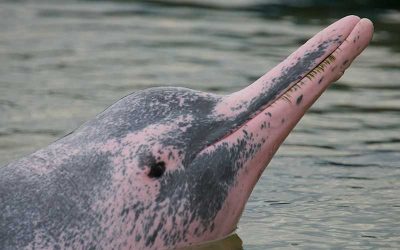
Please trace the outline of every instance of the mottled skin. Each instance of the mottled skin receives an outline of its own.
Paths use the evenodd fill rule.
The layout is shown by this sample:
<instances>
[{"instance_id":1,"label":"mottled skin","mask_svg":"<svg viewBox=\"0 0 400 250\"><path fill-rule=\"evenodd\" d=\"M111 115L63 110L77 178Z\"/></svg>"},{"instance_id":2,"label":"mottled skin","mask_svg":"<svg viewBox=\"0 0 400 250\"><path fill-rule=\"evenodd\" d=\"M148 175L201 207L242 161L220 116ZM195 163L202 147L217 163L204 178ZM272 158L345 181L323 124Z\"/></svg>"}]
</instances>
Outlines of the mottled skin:
<instances>
[{"instance_id":1,"label":"mottled skin","mask_svg":"<svg viewBox=\"0 0 400 250\"><path fill-rule=\"evenodd\" d=\"M18 248L37 249L47 248L54 249L68 248L83 249L165 249L181 247L224 237L234 231L247 200L255 184L278 147L305 112L331 82L338 79L356 56L366 47L372 36L372 25L370 21L349 15L319 33L280 64L247 88L227 96L222 96L181 88L152 88L129 95L119 101L69 135L34 153L0 168L0 249L14 249Z\"/></svg>"}]
</instances>

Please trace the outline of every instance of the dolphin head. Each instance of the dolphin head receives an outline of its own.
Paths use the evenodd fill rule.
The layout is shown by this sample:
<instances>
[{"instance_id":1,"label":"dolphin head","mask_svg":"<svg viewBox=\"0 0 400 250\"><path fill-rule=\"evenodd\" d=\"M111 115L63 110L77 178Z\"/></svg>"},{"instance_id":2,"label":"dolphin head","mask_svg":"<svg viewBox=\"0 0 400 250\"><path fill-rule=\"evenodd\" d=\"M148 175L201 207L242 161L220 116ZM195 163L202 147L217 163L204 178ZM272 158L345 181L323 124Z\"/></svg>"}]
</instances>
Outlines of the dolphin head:
<instances>
[{"instance_id":1,"label":"dolphin head","mask_svg":"<svg viewBox=\"0 0 400 250\"><path fill-rule=\"evenodd\" d=\"M311 105L331 83L339 78L357 55L367 46L372 36L372 25L370 21L353 16L348 16L331 25L316 35L281 63L248 87L228 95L218 95L182 88L154 88L137 92L123 98L61 141L76 145L78 139L87 141L79 151L95 152L96 156L102 155L110 169L106 187L98 190L98 200L91 203L91 208L99 213L98 222L102 230L102 240L139 249L148 248L174 248L224 237L234 231L247 201L257 181L279 146Z\"/></svg>"}]
</instances>

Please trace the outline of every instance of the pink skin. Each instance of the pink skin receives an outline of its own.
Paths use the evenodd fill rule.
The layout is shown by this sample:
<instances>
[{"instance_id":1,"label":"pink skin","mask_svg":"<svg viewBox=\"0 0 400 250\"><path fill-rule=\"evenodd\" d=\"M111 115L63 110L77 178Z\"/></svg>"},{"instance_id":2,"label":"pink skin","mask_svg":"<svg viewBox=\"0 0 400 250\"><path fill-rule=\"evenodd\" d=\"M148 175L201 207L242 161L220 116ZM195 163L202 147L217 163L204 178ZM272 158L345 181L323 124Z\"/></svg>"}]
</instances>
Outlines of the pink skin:
<instances>
[{"instance_id":1,"label":"pink skin","mask_svg":"<svg viewBox=\"0 0 400 250\"><path fill-rule=\"evenodd\" d=\"M57 141L46 148L6 166L0 173L0 180L19 182L21 187L10 188L0 185L8 193L18 193L21 197L9 196L0 202L15 209L7 209L7 219L11 222L9 229L0 229L0 239L4 236L10 239L6 246L18 248L50 248L54 246L79 249L92 247L108 249L172 249L223 238L235 230L246 203L256 183L280 145L307 110L331 83L340 78L351 63L368 44L372 37L373 27L371 21L353 16L348 16L336 22L316 35L285 60L248 87L227 96L220 96L178 88L154 89L124 98L73 133ZM152 176L152 172L159 162L166 166L162 176ZM30 197L31 193L43 200L38 202ZM17 240L24 237L25 242Z\"/></svg>"}]
</instances>

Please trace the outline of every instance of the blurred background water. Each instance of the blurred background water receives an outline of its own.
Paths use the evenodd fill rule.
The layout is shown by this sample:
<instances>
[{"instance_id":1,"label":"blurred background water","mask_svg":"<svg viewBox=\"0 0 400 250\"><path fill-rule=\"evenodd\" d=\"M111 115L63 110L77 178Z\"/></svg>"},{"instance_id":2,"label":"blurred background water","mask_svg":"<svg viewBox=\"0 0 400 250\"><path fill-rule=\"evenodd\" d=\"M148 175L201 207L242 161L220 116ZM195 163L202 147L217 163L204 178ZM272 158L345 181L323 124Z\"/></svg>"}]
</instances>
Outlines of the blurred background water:
<instances>
[{"instance_id":1,"label":"blurred background water","mask_svg":"<svg viewBox=\"0 0 400 250\"><path fill-rule=\"evenodd\" d=\"M372 44L355 62L341 79L326 92L301 121L282 146L257 185L247 205L238 229L238 234L243 241L243 248L251 250L273 248L400 249L400 5L399 1L269 1L245 0L117 1L0 1L0 166L46 145L69 132L122 97L136 90L156 86L181 86L223 94L243 88L278 63L314 34L335 20L350 13L370 18L374 22L376 31Z\"/></svg>"}]
</instances>

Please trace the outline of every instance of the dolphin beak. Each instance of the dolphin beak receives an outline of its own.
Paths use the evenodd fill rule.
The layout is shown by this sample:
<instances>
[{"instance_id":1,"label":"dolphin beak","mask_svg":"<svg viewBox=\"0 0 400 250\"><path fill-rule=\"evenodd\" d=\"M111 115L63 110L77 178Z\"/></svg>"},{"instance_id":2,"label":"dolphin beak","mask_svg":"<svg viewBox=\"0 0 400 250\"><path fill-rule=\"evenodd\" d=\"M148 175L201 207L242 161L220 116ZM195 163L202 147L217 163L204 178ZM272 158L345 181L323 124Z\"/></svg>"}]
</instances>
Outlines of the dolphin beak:
<instances>
[{"instance_id":1,"label":"dolphin beak","mask_svg":"<svg viewBox=\"0 0 400 250\"><path fill-rule=\"evenodd\" d=\"M211 151L222 145L227 145L233 147L240 141L245 141L247 155L244 154L246 158L238 159L243 164L236 176L237 184L232 189L225 202L224 207L216 217L216 221L222 224L225 231L221 232L226 234L234 230L246 202L258 180L269 162L281 144L303 115L330 84L340 78L351 63L367 46L372 38L373 28L371 21L354 16L347 16L331 25L317 34L281 63L249 86L239 91L225 97L223 101L217 105L214 112L216 116L238 121L230 132L204 151ZM226 213L232 214L236 219L226 220Z\"/></svg>"},{"instance_id":2,"label":"dolphin beak","mask_svg":"<svg viewBox=\"0 0 400 250\"><path fill-rule=\"evenodd\" d=\"M373 30L373 23L367 19L361 19L356 16L347 16L332 24L314 36L302 46L274 68L246 88L225 97L223 101L216 107L215 112L226 117L242 117L241 122L233 132L223 138L225 139L244 130L248 133L259 134L265 142L261 151L263 156L259 159L263 166L267 164L280 145L303 115L330 84L340 78L351 63L367 46L372 38ZM270 157L264 157L266 152ZM261 134L269 134L264 136Z\"/></svg>"},{"instance_id":3,"label":"dolphin beak","mask_svg":"<svg viewBox=\"0 0 400 250\"><path fill-rule=\"evenodd\" d=\"M258 112L256 111L254 117L245 124L249 131L262 133L260 130L260 125L267 121L267 127L269 126L268 136L269 136L268 150L271 158L283 141L305 113L331 83L338 80L356 57L367 47L372 38L373 30L373 25L371 21L367 19L361 19L355 16L348 16L334 23L316 35L285 60L269 72L248 87L234 94L230 98L236 99L239 97L254 100L265 99L262 101L258 101ZM296 79L289 83L285 82L273 81L283 75L283 79ZM258 95L261 92L272 96L267 98ZM308 58L314 61L303 61ZM314 52L315 58L310 57ZM284 86L275 86L279 84Z\"/></svg>"}]
</instances>

